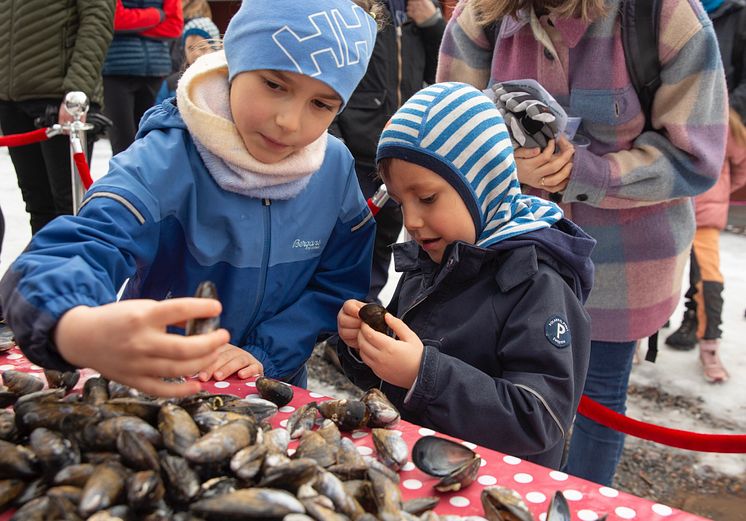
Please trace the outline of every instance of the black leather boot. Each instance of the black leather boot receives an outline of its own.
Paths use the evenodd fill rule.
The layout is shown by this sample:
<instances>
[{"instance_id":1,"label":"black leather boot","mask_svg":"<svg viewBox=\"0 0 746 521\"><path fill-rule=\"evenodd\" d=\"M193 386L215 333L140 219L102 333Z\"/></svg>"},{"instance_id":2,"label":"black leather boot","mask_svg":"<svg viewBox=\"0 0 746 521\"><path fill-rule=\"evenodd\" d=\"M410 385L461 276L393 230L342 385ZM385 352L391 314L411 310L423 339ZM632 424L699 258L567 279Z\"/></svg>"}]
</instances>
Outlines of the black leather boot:
<instances>
[{"instance_id":1,"label":"black leather boot","mask_svg":"<svg viewBox=\"0 0 746 521\"><path fill-rule=\"evenodd\" d=\"M679 328L665 339L665 343L673 349L685 351L693 349L697 343L696 333L698 325L698 321L696 311L692 309L687 309L684 313L684 318Z\"/></svg>"}]
</instances>

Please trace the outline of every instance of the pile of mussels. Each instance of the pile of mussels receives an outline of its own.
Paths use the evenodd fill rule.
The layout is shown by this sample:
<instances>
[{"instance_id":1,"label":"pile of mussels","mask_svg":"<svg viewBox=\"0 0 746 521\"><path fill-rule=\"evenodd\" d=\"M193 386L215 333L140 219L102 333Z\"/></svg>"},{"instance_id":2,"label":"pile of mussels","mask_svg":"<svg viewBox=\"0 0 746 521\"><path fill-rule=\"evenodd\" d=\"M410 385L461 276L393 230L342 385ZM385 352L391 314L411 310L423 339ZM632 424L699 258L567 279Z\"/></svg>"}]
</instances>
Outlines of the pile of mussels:
<instances>
[{"instance_id":1,"label":"pile of mussels","mask_svg":"<svg viewBox=\"0 0 746 521\"><path fill-rule=\"evenodd\" d=\"M398 471L407 461L410 450L398 432L386 429L398 423L399 413L380 391L372 388L359 400L333 400L306 404L295 411L284 428L272 428L267 420L293 398L292 386L262 376L256 381L261 397L200 393L179 400L148 397L118 383L97 376L86 381L81 393L70 393L80 375L45 371L49 388L37 377L16 371L5 371L0 389L0 512L16 508L11 520L191 520L274 519L290 521L315 520L458 520L457 516L439 516L433 512L438 496L401 501ZM442 478L435 488L440 491L458 490L474 482L481 458L463 445L429 435L418 440L412 450L412 461L423 471ZM481 493L486 519L530 521L532 517L517 492L499 487L488 487ZM352 441L339 432L371 427L377 458L361 455ZM562 493L556 494L546 518L550 521L571 519ZM298 439L297 449L288 457L290 439Z\"/></svg>"}]
</instances>

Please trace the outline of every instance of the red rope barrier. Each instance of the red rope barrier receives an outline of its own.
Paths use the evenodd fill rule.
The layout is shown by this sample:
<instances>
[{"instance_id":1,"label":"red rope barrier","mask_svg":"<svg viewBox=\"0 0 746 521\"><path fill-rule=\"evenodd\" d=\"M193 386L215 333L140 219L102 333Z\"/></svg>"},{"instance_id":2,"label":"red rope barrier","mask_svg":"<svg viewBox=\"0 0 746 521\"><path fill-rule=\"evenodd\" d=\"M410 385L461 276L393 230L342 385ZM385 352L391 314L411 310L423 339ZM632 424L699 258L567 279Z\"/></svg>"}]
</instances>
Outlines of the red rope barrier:
<instances>
[{"instance_id":1,"label":"red rope barrier","mask_svg":"<svg viewBox=\"0 0 746 521\"><path fill-rule=\"evenodd\" d=\"M706 434L668 428L643 422L629 418L606 407L583 395L577 412L602 425L620 432L651 441L678 448L702 452L731 453L746 453L746 435L712 434Z\"/></svg>"},{"instance_id":2,"label":"red rope barrier","mask_svg":"<svg viewBox=\"0 0 746 521\"><path fill-rule=\"evenodd\" d=\"M11 147L27 145L47 140L48 139L47 130L46 128L41 128L30 132L5 136L0 136L0 146L4 146Z\"/></svg>"},{"instance_id":3,"label":"red rope barrier","mask_svg":"<svg viewBox=\"0 0 746 521\"><path fill-rule=\"evenodd\" d=\"M84 187L87 191L93 183L91 176L88 164L87 163L85 153L79 152L72 155L74 160L80 177Z\"/></svg>"}]
</instances>

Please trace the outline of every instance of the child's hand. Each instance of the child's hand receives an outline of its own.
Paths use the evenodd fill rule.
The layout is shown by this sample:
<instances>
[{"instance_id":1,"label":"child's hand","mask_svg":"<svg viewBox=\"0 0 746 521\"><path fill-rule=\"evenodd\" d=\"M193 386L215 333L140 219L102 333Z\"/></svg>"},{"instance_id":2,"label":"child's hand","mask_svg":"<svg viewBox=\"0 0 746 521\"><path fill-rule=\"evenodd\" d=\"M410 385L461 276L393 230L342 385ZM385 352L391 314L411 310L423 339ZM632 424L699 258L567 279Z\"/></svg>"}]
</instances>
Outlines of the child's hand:
<instances>
[{"instance_id":1,"label":"child's hand","mask_svg":"<svg viewBox=\"0 0 746 521\"><path fill-rule=\"evenodd\" d=\"M406 2L407 6L407 16L414 21L416 25L419 25L426 21L436 13L436 7L431 0L409 0Z\"/></svg>"},{"instance_id":2,"label":"child's hand","mask_svg":"<svg viewBox=\"0 0 746 521\"><path fill-rule=\"evenodd\" d=\"M218 348L230 340L227 330L219 329L208 334L189 336L167 333L166 326L180 324L189 319L218 316L223 308L217 300L202 298L178 298L163 301L145 300L127 300L97 307L78 306L66 312L61 318L54 333L54 340L61 356L70 363L79 367L90 367L100 372L105 377L138 389L146 393L161 396L185 396L200 391L200 384L194 381L182 383L165 382L161 378L189 376L216 361Z\"/></svg>"},{"instance_id":3,"label":"child's hand","mask_svg":"<svg viewBox=\"0 0 746 521\"><path fill-rule=\"evenodd\" d=\"M263 366L257 359L248 352L236 346L230 344L226 344L217 349L218 356L216 360L201 370L198 375L199 380L204 382L212 378L216 380L223 380L237 372L237 376L242 379L263 374Z\"/></svg>"},{"instance_id":4,"label":"child's hand","mask_svg":"<svg viewBox=\"0 0 746 521\"><path fill-rule=\"evenodd\" d=\"M559 153L555 156L555 140L550 140L545 150L519 148L515 150L514 156L516 161L518 178L520 183L539 189L554 193L563 191L568 184L573 165L571 161L574 153L574 148L564 135L558 139Z\"/></svg>"},{"instance_id":5,"label":"child's hand","mask_svg":"<svg viewBox=\"0 0 746 521\"><path fill-rule=\"evenodd\" d=\"M365 303L351 298L344 303L338 314L337 320L339 337L347 346L358 349L358 333L363 322L358 315L359 310L366 304Z\"/></svg>"},{"instance_id":6,"label":"child's hand","mask_svg":"<svg viewBox=\"0 0 746 521\"><path fill-rule=\"evenodd\" d=\"M398 338L396 339L376 331L366 324L361 326L357 341L359 348L360 357L373 371L379 378L393 385L407 389L411 388L418 374L424 347L423 343L415 333L402 321L388 312L385 316L386 323Z\"/></svg>"}]
</instances>

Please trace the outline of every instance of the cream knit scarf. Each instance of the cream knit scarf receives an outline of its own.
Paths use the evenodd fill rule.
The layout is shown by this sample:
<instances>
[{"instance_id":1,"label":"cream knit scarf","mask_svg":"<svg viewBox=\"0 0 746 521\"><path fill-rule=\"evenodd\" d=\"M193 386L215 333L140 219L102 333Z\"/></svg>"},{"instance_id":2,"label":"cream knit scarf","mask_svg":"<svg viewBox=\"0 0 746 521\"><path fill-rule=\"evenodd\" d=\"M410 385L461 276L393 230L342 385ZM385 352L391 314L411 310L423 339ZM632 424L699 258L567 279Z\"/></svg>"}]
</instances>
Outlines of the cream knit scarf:
<instances>
[{"instance_id":1,"label":"cream knit scarf","mask_svg":"<svg viewBox=\"0 0 746 521\"><path fill-rule=\"evenodd\" d=\"M186 70L177 86L177 102L180 113L210 174L223 189L256 198L290 199L304 189L311 177L321 166L326 151L327 135L326 131L314 142L283 160L272 164L262 163L251 156L236 128L231 116L227 64L223 50L200 58Z\"/></svg>"}]
</instances>

